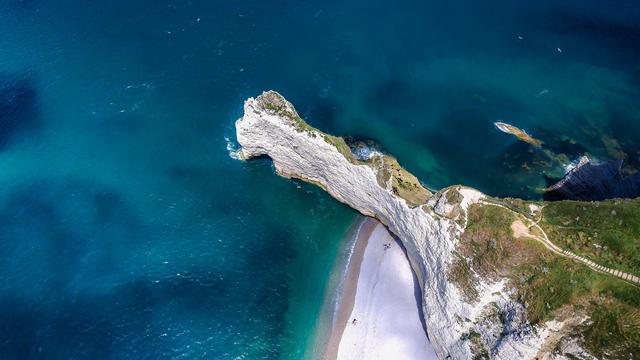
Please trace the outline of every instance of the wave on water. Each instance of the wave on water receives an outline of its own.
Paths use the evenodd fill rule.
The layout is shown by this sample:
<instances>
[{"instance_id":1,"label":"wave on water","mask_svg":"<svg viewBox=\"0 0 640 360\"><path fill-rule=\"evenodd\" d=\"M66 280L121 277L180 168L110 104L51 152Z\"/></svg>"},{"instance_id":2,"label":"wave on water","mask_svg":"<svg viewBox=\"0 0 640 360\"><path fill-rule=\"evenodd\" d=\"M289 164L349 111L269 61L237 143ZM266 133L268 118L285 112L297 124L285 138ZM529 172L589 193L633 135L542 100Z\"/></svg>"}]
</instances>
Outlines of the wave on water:
<instances>
[{"instance_id":1,"label":"wave on water","mask_svg":"<svg viewBox=\"0 0 640 360\"><path fill-rule=\"evenodd\" d=\"M564 167L565 174L567 174L572 170L574 169L580 164L581 158L579 158L572 161Z\"/></svg>"},{"instance_id":2,"label":"wave on water","mask_svg":"<svg viewBox=\"0 0 640 360\"><path fill-rule=\"evenodd\" d=\"M565 166L564 171L565 169L565 175L572 171L574 169L583 165L587 163L589 163L593 165L600 165L604 163L603 161L597 159L590 156L584 155L582 155Z\"/></svg>"},{"instance_id":3,"label":"wave on water","mask_svg":"<svg viewBox=\"0 0 640 360\"><path fill-rule=\"evenodd\" d=\"M351 263L353 254L359 238L360 234L362 228L366 222L366 220L362 220L359 225L355 233L351 239L348 249L349 249L346 258L346 263L342 267L340 274L339 284L338 285L334 295L334 307L332 317L332 328L336 326L335 322L341 305L340 297L349 273L348 269Z\"/></svg>"},{"instance_id":4,"label":"wave on water","mask_svg":"<svg viewBox=\"0 0 640 360\"><path fill-rule=\"evenodd\" d=\"M155 89L155 86L153 84L145 82L138 84L131 84L126 86L124 90L141 89L151 90Z\"/></svg>"},{"instance_id":5,"label":"wave on water","mask_svg":"<svg viewBox=\"0 0 640 360\"><path fill-rule=\"evenodd\" d=\"M381 156L384 154L383 153L373 148L365 146L363 146L352 150L353 155L359 160L364 160L362 161L369 160L376 156Z\"/></svg>"},{"instance_id":6,"label":"wave on water","mask_svg":"<svg viewBox=\"0 0 640 360\"><path fill-rule=\"evenodd\" d=\"M334 264L325 289L325 296L320 314L316 323L313 337L314 339L307 350L308 356L304 358L325 358L327 349L333 332L337 326L336 322L342 305L342 296L349 272L349 268L353 260L352 258L363 226L366 222L366 218L360 218L349 232L340 248Z\"/></svg>"},{"instance_id":7,"label":"wave on water","mask_svg":"<svg viewBox=\"0 0 640 360\"><path fill-rule=\"evenodd\" d=\"M229 157L235 160L239 160L241 158L240 155L240 146L236 143L228 136L224 136L224 139L226 143L226 149L228 153Z\"/></svg>"}]
</instances>

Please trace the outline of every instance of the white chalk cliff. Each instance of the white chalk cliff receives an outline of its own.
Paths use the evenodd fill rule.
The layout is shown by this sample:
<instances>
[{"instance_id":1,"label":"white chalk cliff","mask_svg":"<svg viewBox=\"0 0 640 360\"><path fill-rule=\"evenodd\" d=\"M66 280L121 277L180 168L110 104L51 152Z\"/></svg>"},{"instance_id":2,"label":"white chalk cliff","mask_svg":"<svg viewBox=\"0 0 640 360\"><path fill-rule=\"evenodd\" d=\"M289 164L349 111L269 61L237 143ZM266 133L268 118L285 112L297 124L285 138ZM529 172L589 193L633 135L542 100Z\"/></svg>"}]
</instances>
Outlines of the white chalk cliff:
<instances>
[{"instance_id":1,"label":"white chalk cliff","mask_svg":"<svg viewBox=\"0 0 640 360\"><path fill-rule=\"evenodd\" d=\"M523 359L541 356L539 351L546 339L560 324L552 322L534 328L522 320L523 305L510 299L503 286L506 281L480 282L478 301L467 303L458 288L447 280L446 272L453 259L453 254L463 229L465 212L469 205L479 201L485 196L478 191L467 187L455 187L464 198L458 198L457 205L448 202L445 190L431 196L423 206L412 206L388 186L381 186L375 167L350 160L320 131L296 122L297 114L293 106L275 92L267 92L256 98L249 98L244 105L244 116L236 122L237 140L241 146L239 154L242 159L265 155L271 158L278 173L283 176L299 178L320 185L335 198L365 215L375 217L387 226L403 242L414 270L421 284L425 320L430 340L440 358L468 359L474 356L469 334L479 335L488 346L491 358L508 359ZM511 315L501 321L488 321L486 314L496 307ZM456 219L450 216L455 207L462 216Z\"/></svg>"}]
</instances>

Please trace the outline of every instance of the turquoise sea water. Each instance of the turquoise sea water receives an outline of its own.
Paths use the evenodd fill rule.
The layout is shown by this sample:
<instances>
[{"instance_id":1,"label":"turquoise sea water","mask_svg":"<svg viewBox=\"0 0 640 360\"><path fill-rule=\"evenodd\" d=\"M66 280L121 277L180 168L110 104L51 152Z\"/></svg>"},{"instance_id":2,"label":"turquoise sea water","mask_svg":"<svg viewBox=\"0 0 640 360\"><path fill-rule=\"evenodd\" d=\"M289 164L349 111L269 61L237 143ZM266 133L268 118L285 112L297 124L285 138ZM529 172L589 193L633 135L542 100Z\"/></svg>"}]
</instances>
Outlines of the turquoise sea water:
<instances>
[{"instance_id":1,"label":"turquoise sea water","mask_svg":"<svg viewBox=\"0 0 640 360\"><path fill-rule=\"evenodd\" d=\"M314 187L275 176L269 160L241 162L230 159L227 147L233 144L233 122L241 115L243 99L274 88L291 100L312 124L330 133L373 138L432 188L461 182L495 195L535 197L552 169L543 155L495 129L492 122L502 120L524 128L572 160L587 150L598 158L625 157L631 169L640 163L640 66L640 6L635 1L540 1L533 3L495 1L485 5L473 1L427 2L333 1L80 1L8 0L0 2L0 287L0 349L2 358L138 358L295 359L303 356L320 311L326 282L341 242L358 215Z\"/></svg>"}]
</instances>

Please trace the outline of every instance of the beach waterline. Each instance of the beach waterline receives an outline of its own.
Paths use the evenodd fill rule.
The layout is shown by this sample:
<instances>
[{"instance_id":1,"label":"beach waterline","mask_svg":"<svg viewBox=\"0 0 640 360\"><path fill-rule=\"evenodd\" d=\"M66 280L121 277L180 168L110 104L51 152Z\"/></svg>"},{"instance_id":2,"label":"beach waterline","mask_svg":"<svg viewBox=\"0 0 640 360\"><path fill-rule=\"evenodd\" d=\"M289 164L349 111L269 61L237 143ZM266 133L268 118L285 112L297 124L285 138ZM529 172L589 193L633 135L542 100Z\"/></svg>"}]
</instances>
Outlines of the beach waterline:
<instances>
[{"instance_id":1,"label":"beach waterline","mask_svg":"<svg viewBox=\"0 0 640 360\"><path fill-rule=\"evenodd\" d=\"M393 354L394 358L416 358L437 359L435 353L428 341L426 330L422 316L422 307L418 284L400 241L393 237L384 226L374 219L366 218L356 224L345 241L343 254L336 263L333 274L327 289L327 295L316 331L316 340L308 358L336 359L385 358ZM393 320L402 318L401 323Z\"/></svg>"},{"instance_id":2,"label":"beach waterline","mask_svg":"<svg viewBox=\"0 0 640 360\"><path fill-rule=\"evenodd\" d=\"M332 272L329 276L325 292L325 298L317 321L313 339L303 358L308 359L336 359L337 349L342 331L344 324L340 326L339 316L341 312L347 312L347 317L352 306L345 302L345 288L354 295L346 298L353 300L355 296L355 281L349 281L349 277L357 277L368 238L377 222L369 217L359 217L354 223L344 239L335 261Z\"/></svg>"}]
</instances>

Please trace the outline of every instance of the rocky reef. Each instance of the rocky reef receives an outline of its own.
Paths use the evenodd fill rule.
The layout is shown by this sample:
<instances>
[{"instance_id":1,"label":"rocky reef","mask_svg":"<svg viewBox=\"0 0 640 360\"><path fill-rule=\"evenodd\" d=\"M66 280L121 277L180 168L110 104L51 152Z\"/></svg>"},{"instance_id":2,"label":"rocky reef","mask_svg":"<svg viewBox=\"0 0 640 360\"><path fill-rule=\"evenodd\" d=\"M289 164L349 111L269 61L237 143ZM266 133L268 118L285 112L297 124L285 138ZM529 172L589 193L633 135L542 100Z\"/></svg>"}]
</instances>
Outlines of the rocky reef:
<instances>
[{"instance_id":1,"label":"rocky reef","mask_svg":"<svg viewBox=\"0 0 640 360\"><path fill-rule=\"evenodd\" d=\"M567 199L571 200L594 201L616 198L635 198L640 196L640 171L629 177L624 177L621 172L623 161L619 160L608 161L601 164L593 163L587 156L583 156L577 165L572 169L559 181L547 189L544 196L545 200L562 200Z\"/></svg>"},{"instance_id":2,"label":"rocky reef","mask_svg":"<svg viewBox=\"0 0 640 360\"><path fill-rule=\"evenodd\" d=\"M539 147L544 143L538 139L533 137L523 130L510 124L502 122L495 122L494 124L496 128L503 132L514 136L520 140L530 144L536 147Z\"/></svg>"},{"instance_id":3,"label":"rocky reef","mask_svg":"<svg viewBox=\"0 0 640 360\"><path fill-rule=\"evenodd\" d=\"M342 138L330 135L312 127L302 120L292 105L276 92L270 91L244 102L244 116L235 123L240 159L247 159L266 155L272 159L277 173L282 176L301 179L318 185L335 198L365 215L377 218L404 243L412 267L420 282L423 300L423 312L431 343L440 358L466 359L478 358L523 359L571 355L589 358L591 354L582 346L584 338L578 330L589 317L587 310L573 311L568 310L579 296L572 293L555 302L549 300L557 296L557 292L538 294L537 284L546 287L548 269L555 263L565 266L556 256L532 240L514 237L509 227L517 215L525 222L541 212L538 205L496 200L472 188L455 186L431 193L393 157L379 153L366 157L356 157ZM571 264L581 271L591 272L578 264ZM575 284L575 278L567 278L567 284ZM554 315L563 309L564 316ZM549 262L539 262L540 257Z\"/></svg>"}]
</instances>

